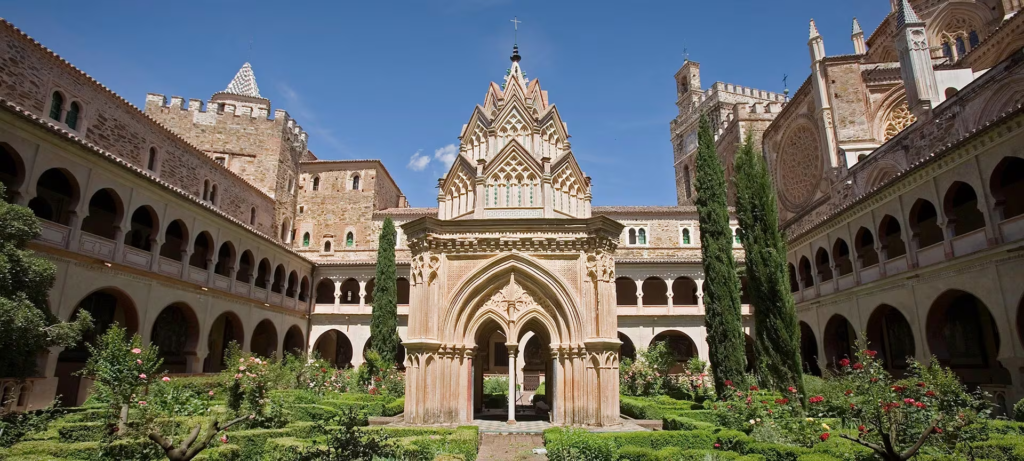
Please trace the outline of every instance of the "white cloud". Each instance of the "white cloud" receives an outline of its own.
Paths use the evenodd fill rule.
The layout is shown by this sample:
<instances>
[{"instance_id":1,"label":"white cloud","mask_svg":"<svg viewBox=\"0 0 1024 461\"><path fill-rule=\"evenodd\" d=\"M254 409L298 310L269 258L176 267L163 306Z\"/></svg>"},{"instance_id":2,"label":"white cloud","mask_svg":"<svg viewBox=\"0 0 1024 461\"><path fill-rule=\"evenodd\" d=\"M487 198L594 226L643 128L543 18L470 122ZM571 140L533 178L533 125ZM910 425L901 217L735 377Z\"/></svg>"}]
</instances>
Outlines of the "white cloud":
<instances>
[{"instance_id":1,"label":"white cloud","mask_svg":"<svg viewBox=\"0 0 1024 461\"><path fill-rule=\"evenodd\" d=\"M410 157L410 160L406 167L414 171L423 171L432 159L427 155L421 155L422 150L418 150Z\"/></svg>"},{"instance_id":2,"label":"white cloud","mask_svg":"<svg viewBox=\"0 0 1024 461\"><path fill-rule=\"evenodd\" d=\"M454 162L458 154L458 147L454 144L451 144L435 150L434 157L443 163L446 169L450 168Z\"/></svg>"}]
</instances>

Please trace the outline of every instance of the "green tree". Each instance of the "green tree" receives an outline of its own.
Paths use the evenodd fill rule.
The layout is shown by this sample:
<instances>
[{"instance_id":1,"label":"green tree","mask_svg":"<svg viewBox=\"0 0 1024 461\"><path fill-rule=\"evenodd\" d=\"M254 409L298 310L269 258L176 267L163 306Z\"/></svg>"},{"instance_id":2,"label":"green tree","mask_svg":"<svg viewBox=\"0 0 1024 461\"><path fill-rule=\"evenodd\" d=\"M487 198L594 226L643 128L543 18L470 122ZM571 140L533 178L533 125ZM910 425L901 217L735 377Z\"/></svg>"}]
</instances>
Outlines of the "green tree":
<instances>
[{"instance_id":1,"label":"green tree","mask_svg":"<svg viewBox=\"0 0 1024 461\"><path fill-rule=\"evenodd\" d=\"M397 314L397 280L395 260L395 252L397 232L391 219L385 218L379 239L375 281L373 293L372 317L370 326L372 342L371 347L382 357L394 362L399 344Z\"/></svg>"},{"instance_id":2,"label":"green tree","mask_svg":"<svg viewBox=\"0 0 1024 461\"><path fill-rule=\"evenodd\" d=\"M803 380L800 353L800 332L789 284L786 257L786 243L778 225L777 202L767 164L754 145L752 136L749 132L735 159L737 200L736 207L742 241L745 251L748 288L755 311L755 349L757 357L757 373L762 385L778 390L796 387L803 396Z\"/></svg>"},{"instance_id":3,"label":"green tree","mask_svg":"<svg viewBox=\"0 0 1024 461\"><path fill-rule=\"evenodd\" d=\"M721 162L717 154L711 124L707 116L703 115L700 120L696 164L696 203L699 219L702 257L707 287L704 291L705 318L710 363L717 395L723 396L729 391L725 381L742 381L745 371L745 338L742 329L740 294L740 284L732 251L733 237L729 221L725 175Z\"/></svg>"},{"instance_id":4,"label":"green tree","mask_svg":"<svg viewBox=\"0 0 1024 461\"><path fill-rule=\"evenodd\" d=\"M55 279L55 267L49 260L35 256L31 250L25 249L26 243L40 234L40 226L32 211L25 207L10 204L0 199L0 351L0 376L22 378L36 373L36 357L44 348L54 346L72 346L81 340L81 334L92 326L92 317L82 310L73 323L60 322L47 306L48 293ZM0 183L0 197L6 197L5 187Z\"/></svg>"}]
</instances>

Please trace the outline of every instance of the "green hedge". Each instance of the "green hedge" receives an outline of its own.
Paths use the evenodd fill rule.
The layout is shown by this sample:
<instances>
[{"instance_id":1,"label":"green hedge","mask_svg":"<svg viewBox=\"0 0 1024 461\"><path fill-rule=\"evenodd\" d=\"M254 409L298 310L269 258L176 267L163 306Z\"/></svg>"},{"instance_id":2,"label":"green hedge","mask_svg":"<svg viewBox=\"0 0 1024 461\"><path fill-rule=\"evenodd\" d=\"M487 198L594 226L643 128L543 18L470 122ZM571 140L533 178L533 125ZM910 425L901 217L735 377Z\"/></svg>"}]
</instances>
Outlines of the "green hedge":
<instances>
[{"instance_id":1,"label":"green hedge","mask_svg":"<svg viewBox=\"0 0 1024 461\"><path fill-rule=\"evenodd\" d=\"M702 410L704 406L692 402L675 400L668 396L648 397L640 397L620 396L620 413L627 416L637 419L661 419L667 416L675 416L683 412L694 410Z\"/></svg>"},{"instance_id":2,"label":"green hedge","mask_svg":"<svg viewBox=\"0 0 1024 461\"><path fill-rule=\"evenodd\" d=\"M217 444L216 446L212 446L203 451L192 460L196 461L238 461L242 460L242 449L240 446L233 444Z\"/></svg>"},{"instance_id":3,"label":"green hedge","mask_svg":"<svg viewBox=\"0 0 1024 461\"><path fill-rule=\"evenodd\" d=\"M107 424L100 422L81 422L83 423L54 424L58 434L58 440L62 443L91 442L97 442L102 440L108 433Z\"/></svg>"},{"instance_id":4,"label":"green hedge","mask_svg":"<svg viewBox=\"0 0 1024 461\"><path fill-rule=\"evenodd\" d=\"M711 431L718 427L714 424L696 420L683 416L667 416L662 419L663 423L662 429L668 431L693 431L698 430Z\"/></svg>"},{"instance_id":5,"label":"green hedge","mask_svg":"<svg viewBox=\"0 0 1024 461\"><path fill-rule=\"evenodd\" d=\"M404 413L404 397L396 399L390 403L385 406L383 414L380 416L395 416Z\"/></svg>"},{"instance_id":6,"label":"green hedge","mask_svg":"<svg viewBox=\"0 0 1024 461\"><path fill-rule=\"evenodd\" d=\"M479 434L477 426L462 426L447 434L437 434L408 437L400 442L403 448L403 458L407 460L428 461L445 456L449 457L453 456L468 461L474 461L478 453ZM389 435L395 436L389 429Z\"/></svg>"},{"instance_id":7,"label":"green hedge","mask_svg":"<svg viewBox=\"0 0 1024 461\"><path fill-rule=\"evenodd\" d=\"M1005 460L1024 460L1024 438L1018 435L996 435L991 437L988 441L977 443L972 446L973 454L978 458L987 458Z\"/></svg>"},{"instance_id":8,"label":"green hedge","mask_svg":"<svg viewBox=\"0 0 1024 461\"><path fill-rule=\"evenodd\" d=\"M763 461L764 457L757 455L743 455L738 453L718 450L706 450L694 449L686 450L676 447L672 447L655 450L649 448L629 446L618 450L618 460L623 461L704 461L709 460L723 461L727 460L746 461Z\"/></svg>"}]
</instances>

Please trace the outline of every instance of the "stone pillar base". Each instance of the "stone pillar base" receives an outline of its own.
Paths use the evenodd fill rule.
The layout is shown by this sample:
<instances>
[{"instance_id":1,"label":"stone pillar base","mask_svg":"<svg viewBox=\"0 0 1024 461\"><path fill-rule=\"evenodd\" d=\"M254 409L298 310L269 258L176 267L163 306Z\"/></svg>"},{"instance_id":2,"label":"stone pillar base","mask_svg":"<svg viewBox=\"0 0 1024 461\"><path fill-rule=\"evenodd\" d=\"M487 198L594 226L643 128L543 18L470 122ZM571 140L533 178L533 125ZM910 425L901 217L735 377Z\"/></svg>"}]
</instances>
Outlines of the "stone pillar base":
<instances>
[{"instance_id":1,"label":"stone pillar base","mask_svg":"<svg viewBox=\"0 0 1024 461\"><path fill-rule=\"evenodd\" d=\"M511 419L507 421L508 426L509 425L515 425L517 424L516 420L511 420Z\"/></svg>"}]
</instances>

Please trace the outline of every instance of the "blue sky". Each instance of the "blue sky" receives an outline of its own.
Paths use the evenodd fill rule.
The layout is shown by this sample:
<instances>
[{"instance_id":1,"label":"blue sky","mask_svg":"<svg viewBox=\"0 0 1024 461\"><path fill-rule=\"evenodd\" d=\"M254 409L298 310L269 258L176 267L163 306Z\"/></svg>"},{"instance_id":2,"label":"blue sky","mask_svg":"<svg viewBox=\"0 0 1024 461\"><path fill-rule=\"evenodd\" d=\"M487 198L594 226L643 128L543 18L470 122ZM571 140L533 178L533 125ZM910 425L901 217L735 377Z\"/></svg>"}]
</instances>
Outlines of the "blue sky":
<instances>
[{"instance_id":1,"label":"blue sky","mask_svg":"<svg viewBox=\"0 0 1024 461\"><path fill-rule=\"evenodd\" d=\"M321 159L381 158L413 206L436 206L436 180L446 172L444 159L476 104L482 104L488 82L503 78L513 39L512 16L520 18L519 44L528 78L538 78L568 125L573 149L584 171L594 179L594 205L672 205L676 202L668 122L676 115L674 73L682 64L684 47L701 66L704 88L716 80L773 91L782 91L782 75L789 74L790 89L795 90L809 74L808 19L815 18L829 55L852 53L851 20L855 15L869 35L889 11L889 2L882 0L565 1L455 0L276 2L221 0L161 2L92 0L85 9L80 2L3 0L2 16L136 105L143 106L146 92L205 99L224 88L244 61L251 60L262 95L270 99L274 108L285 108L310 134L310 148Z\"/></svg>"}]
</instances>

